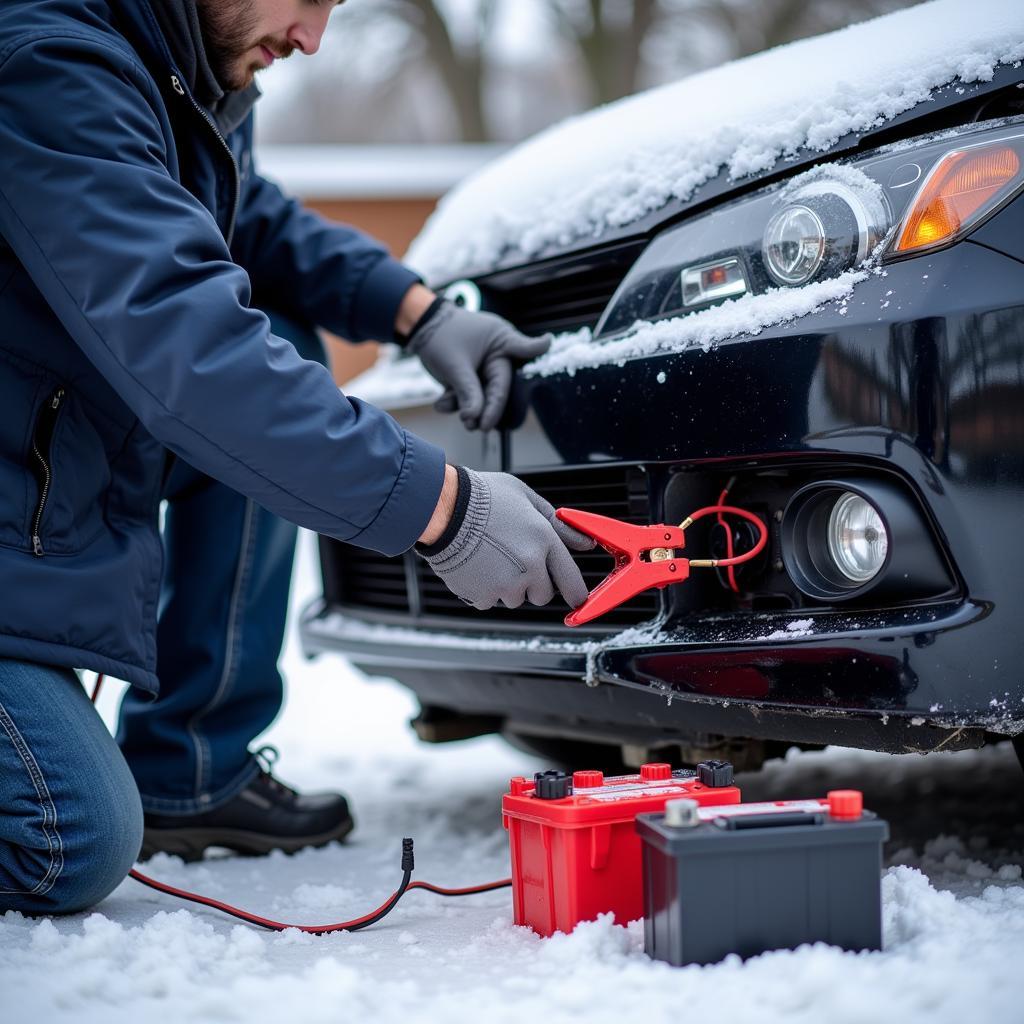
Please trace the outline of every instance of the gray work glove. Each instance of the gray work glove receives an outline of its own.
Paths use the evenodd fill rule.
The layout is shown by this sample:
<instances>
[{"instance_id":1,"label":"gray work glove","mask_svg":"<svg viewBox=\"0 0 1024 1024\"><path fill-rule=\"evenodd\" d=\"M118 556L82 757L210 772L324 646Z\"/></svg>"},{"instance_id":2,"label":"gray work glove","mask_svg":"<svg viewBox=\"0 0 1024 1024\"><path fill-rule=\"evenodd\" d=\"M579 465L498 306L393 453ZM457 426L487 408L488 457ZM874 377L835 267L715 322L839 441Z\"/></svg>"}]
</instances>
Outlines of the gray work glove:
<instances>
[{"instance_id":1,"label":"gray work glove","mask_svg":"<svg viewBox=\"0 0 1024 1024\"><path fill-rule=\"evenodd\" d=\"M515 366L538 357L548 351L552 337L530 338L522 334L504 319L491 313L469 311L446 299L437 299L415 325L406 343L407 350L418 355L427 371L448 390L436 404L438 411L453 412L457 408L463 424L469 429L491 430L496 426L508 400Z\"/></svg>"},{"instance_id":2,"label":"gray work glove","mask_svg":"<svg viewBox=\"0 0 1024 1024\"><path fill-rule=\"evenodd\" d=\"M572 609L585 602L588 592L582 576L568 550L585 551L593 549L594 541L556 518L553 507L519 479L505 473L479 473L459 467L459 493L451 523L435 545L416 547L434 571L459 598L481 611L500 603L514 609L526 600L535 605L548 604L556 589Z\"/></svg>"}]
</instances>

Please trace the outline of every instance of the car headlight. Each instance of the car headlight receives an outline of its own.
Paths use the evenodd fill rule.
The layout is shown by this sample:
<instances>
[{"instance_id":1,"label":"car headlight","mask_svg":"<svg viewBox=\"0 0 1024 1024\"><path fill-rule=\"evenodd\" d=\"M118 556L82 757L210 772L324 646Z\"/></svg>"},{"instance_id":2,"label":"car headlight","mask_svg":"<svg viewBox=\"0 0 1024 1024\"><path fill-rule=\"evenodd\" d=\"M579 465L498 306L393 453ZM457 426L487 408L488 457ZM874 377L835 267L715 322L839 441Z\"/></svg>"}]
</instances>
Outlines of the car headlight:
<instances>
[{"instance_id":1,"label":"car headlight","mask_svg":"<svg viewBox=\"0 0 1024 1024\"><path fill-rule=\"evenodd\" d=\"M731 298L828 279L860 265L885 242L880 258L894 261L956 243L1024 188L1024 132L1019 119L926 136L880 149L864 157L824 164L663 231L649 244L619 286L595 330L598 338L628 330L638 320L655 320L694 312Z\"/></svg>"},{"instance_id":2,"label":"car headlight","mask_svg":"<svg viewBox=\"0 0 1024 1024\"><path fill-rule=\"evenodd\" d=\"M827 240L824 225L820 217L809 207L799 204L789 206L773 216L766 229L763 247L763 258L770 275L782 285L801 285L813 279L822 264L826 250Z\"/></svg>"},{"instance_id":3,"label":"car headlight","mask_svg":"<svg viewBox=\"0 0 1024 1024\"><path fill-rule=\"evenodd\" d=\"M867 176L854 187L830 174L811 171L812 181L804 175L778 193L775 202L780 207L766 225L762 246L762 258L769 276L779 285L798 286L819 278L832 277L863 262L884 237L890 222L889 210L882 189Z\"/></svg>"}]
</instances>

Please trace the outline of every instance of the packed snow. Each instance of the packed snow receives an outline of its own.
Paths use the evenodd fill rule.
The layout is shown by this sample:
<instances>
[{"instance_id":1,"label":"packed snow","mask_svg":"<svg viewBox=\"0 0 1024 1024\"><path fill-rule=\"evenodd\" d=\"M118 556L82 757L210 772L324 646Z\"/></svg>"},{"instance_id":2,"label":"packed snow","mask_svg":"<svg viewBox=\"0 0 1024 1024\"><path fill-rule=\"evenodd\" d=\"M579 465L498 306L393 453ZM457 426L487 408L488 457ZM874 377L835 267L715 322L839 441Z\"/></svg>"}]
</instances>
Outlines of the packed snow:
<instances>
[{"instance_id":1,"label":"packed snow","mask_svg":"<svg viewBox=\"0 0 1024 1024\"><path fill-rule=\"evenodd\" d=\"M765 636L757 639L770 641L779 640L790 640L810 636L814 634L814 622L812 618L794 620L788 623L784 629L775 630Z\"/></svg>"},{"instance_id":2,"label":"packed snow","mask_svg":"<svg viewBox=\"0 0 1024 1024\"><path fill-rule=\"evenodd\" d=\"M821 36L790 44L692 76L579 116L544 132L463 182L445 199L409 252L409 261L436 284L486 270L503 260L529 259L550 246L568 244L635 221L673 199L685 200L724 168L733 180L769 169L780 159L802 150L825 151L848 134L869 129L928 99L936 88L954 82L967 84L991 80L997 66L1024 59L1024 5L1014 0L937 0Z\"/></svg>"},{"instance_id":3,"label":"packed snow","mask_svg":"<svg viewBox=\"0 0 1024 1024\"><path fill-rule=\"evenodd\" d=\"M749 294L689 315L652 322L639 321L623 335L595 344L589 329L556 336L548 352L523 368L526 376L547 376L559 373L575 374L577 370L610 364L623 365L629 360L699 347L706 352L719 342L738 337L755 337L768 328L791 322L820 309L830 302L842 302L852 294L855 284L867 278L872 268L863 267L847 271L834 278L808 284L798 288L776 288L759 295Z\"/></svg>"},{"instance_id":4,"label":"packed snow","mask_svg":"<svg viewBox=\"0 0 1024 1024\"><path fill-rule=\"evenodd\" d=\"M654 322L640 321L622 335L595 343L590 328L553 336L550 351L523 367L525 377L548 376L563 372L571 376L580 370L610 364L622 366L630 360L698 348L707 351L720 342L739 337L752 338L771 327L786 324L825 307L829 303L837 303L841 315L857 283L882 272L878 267L866 264L831 279L811 283L798 288L776 288L759 295L748 294L695 313ZM416 358L399 358L394 348L386 348L375 365L345 385L345 393L391 411L429 403L441 395L442 389Z\"/></svg>"},{"instance_id":5,"label":"packed snow","mask_svg":"<svg viewBox=\"0 0 1024 1024\"><path fill-rule=\"evenodd\" d=\"M616 1024L639 1018L654 1024L691 1020L786 1022L897 1020L904 1024L1020 1019L1019 962L1024 952L1024 787L1011 748L959 754L897 757L837 750L793 755L738 778L747 799L821 796L829 787L863 787L867 803L892 824L882 883L885 951L853 955L820 945L707 967L675 969L645 958L641 925L602 919L545 941L512 924L509 893L505 890L452 902L421 892L410 894L387 920L365 932L318 937L261 932L202 908L193 908L127 881L94 911L64 919L30 920L12 912L0 918L0 1020L87 1024L137 1024L138 1020L201 1021L401 1022L426 1021L519 1023L531 1019ZM146 866L153 876L283 919L318 924L364 912L392 891L399 875L400 837L417 838L417 877L455 886L507 876L509 866L498 803L510 777L542 766L491 737L439 748L417 744L407 724L415 703L397 683L365 677L337 656L305 663L291 630L285 660L289 681L286 711L266 736L282 750L279 775L304 787L343 787L353 799L359 827L350 843L288 857L212 858L192 866L162 855ZM304 536L295 609L317 590L312 539ZM105 691L101 709L109 721L117 694Z\"/></svg>"}]
</instances>

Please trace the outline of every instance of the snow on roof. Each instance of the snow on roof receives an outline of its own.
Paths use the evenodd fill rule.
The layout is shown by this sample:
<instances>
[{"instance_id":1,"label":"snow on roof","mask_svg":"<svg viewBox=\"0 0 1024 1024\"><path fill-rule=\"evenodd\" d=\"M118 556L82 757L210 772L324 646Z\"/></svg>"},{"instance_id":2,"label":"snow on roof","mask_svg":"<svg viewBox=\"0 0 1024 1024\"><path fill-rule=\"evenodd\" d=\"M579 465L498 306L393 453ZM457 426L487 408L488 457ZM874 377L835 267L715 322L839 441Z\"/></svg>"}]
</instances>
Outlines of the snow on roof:
<instances>
[{"instance_id":1,"label":"snow on roof","mask_svg":"<svg viewBox=\"0 0 1024 1024\"><path fill-rule=\"evenodd\" d=\"M259 148L257 158L261 173L281 184L292 194L309 199L416 198L436 198L504 152L506 146L488 145L409 146L299 145L266 145Z\"/></svg>"},{"instance_id":2,"label":"snow on roof","mask_svg":"<svg viewBox=\"0 0 1024 1024\"><path fill-rule=\"evenodd\" d=\"M957 79L965 83L991 80L996 66L1024 59L1024 4L1018 0L937 0L821 36L773 49L603 107L547 130L468 179L443 201L409 252L408 261L436 284L496 265L499 259L529 259L550 245L566 245L611 227L627 225L674 199L684 199L726 167L732 179L768 170L781 157L802 150L824 151L849 133L862 131L892 118L927 99L934 89Z\"/></svg>"}]
</instances>

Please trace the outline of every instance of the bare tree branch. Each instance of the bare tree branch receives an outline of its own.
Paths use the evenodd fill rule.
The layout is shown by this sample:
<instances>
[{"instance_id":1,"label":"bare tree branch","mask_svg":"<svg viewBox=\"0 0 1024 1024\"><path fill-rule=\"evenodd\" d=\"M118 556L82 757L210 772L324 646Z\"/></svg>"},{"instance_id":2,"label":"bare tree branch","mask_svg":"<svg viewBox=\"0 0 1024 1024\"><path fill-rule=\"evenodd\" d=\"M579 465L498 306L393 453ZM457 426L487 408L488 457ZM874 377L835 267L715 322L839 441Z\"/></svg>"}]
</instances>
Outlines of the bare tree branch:
<instances>
[{"instance_id":1,"label":"bare tree branch","mask_svg":"<svg viewBox=\"0 0 1024 1024\"><path fill-rule=\"evenodd\" d=\"M662 12L660 0L587 0L585 9L573 0L547 0L562 33L577 47L586 70L592 95L596 103L605 103L636 91L640 83L643 43Z\"/></svg>"},{"instance_id":2,"label":"bare tree branch","mask_svg":"<svg viewBox=\"0 0 1024 1024\"><path fill-rule=\"evenodd\" d=\"M799 38L829 30L906 5L913 0L531 0L548 14L554 31L580 58L567 68L555 63L564 51L552 50L547 65L524 65L521 74L531 76L524 86L504 64L499 70L503 87L522 91L522 95L549 96L553 82L566 92L528 117L530 127L541 127L548 106L552 117L568 112L577 100L572 78L581 73L591 103L605 103L632 93L652 81L662 81L722 60L744 56ZM493 35L498 14L517 11L527 0L474 0L474 6L459 8L465 22L454 24L445 0L363 0L346 11L345 31L353 48L389 23L403 25L401 50L390 49L375 93L372 68L362 76L365 103L393 111L404 95L407 107L437 106L432 92L439 86L448 97L462 141L485 141L508 134L507 125L491 125L489 118L515 107L515 103L486 102L488 83L494 90L496 60L507 61L506 55L496 51ZM336 102L336 89L328 87L321 98L313 81L306 93L313 102L307 119L327 122ZM436 75L424 89L424 67ZM334 82L344 70L334 69Z\"/></svg>"},{"instance_id":3,"label":"bare tree branch","mask_svg":"<svg viewBox=\"0 0 1024 1024\"><path fill-rule=\"evenodd\" d=\"M480 35L470 46L456 46L446 21L434 0L402 0L406 17L421 30L431 62L444 82L458 117L463 141L470 142L486 141L490 136L484 112L483 91L484 61ZM493 2L481 4L481 26L485 28L492 13L487 10Z\"/></svg>"}]
</instances>

